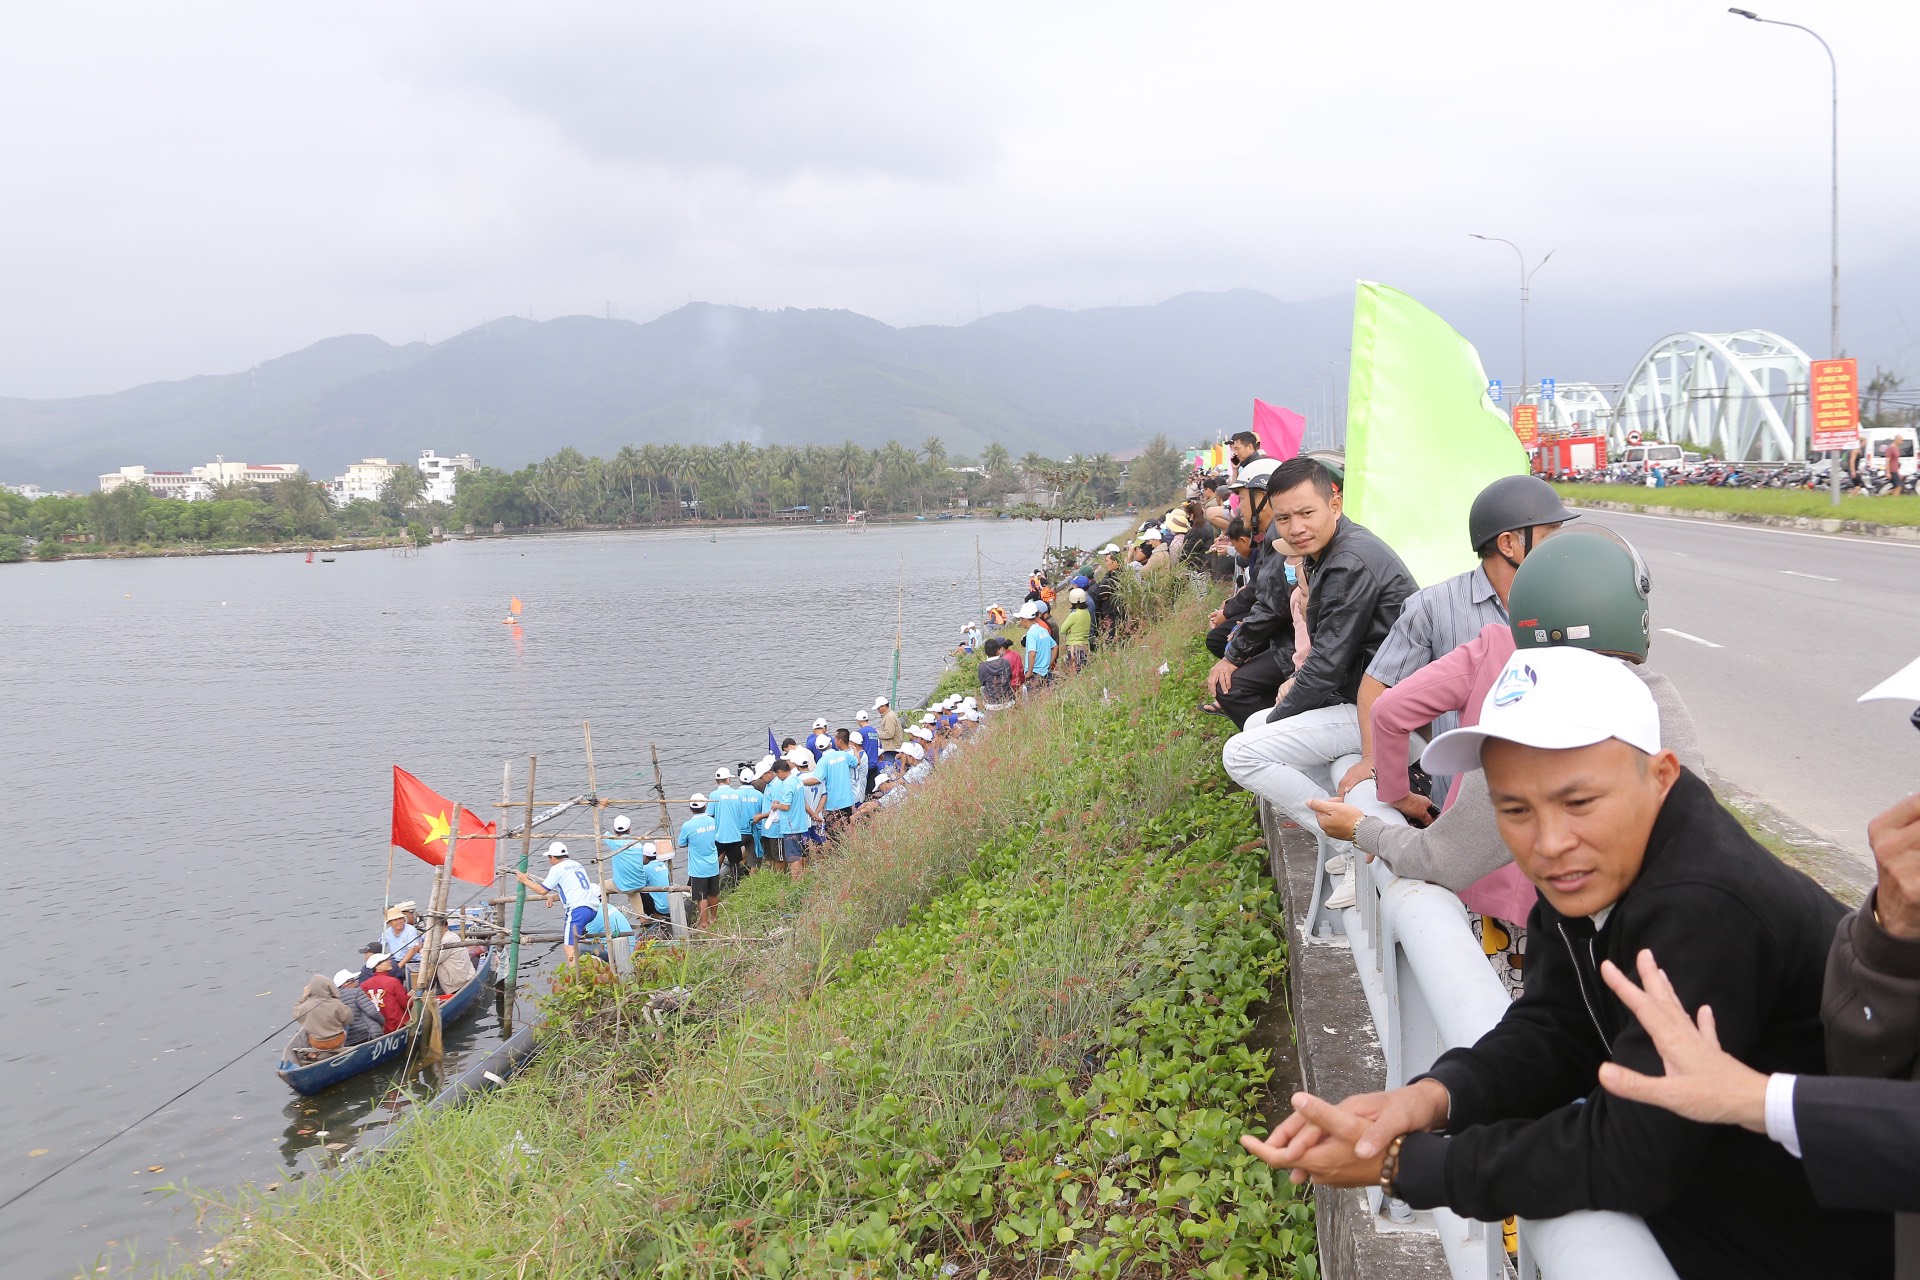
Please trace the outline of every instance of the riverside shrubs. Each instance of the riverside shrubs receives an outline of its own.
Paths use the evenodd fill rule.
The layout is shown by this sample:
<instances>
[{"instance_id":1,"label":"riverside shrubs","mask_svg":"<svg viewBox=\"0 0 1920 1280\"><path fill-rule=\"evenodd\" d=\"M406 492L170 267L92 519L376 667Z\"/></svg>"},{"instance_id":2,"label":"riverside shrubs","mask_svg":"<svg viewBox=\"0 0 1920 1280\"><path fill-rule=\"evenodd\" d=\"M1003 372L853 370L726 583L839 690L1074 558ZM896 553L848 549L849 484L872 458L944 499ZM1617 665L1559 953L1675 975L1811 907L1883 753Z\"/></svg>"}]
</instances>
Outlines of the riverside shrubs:
<instances>
[{"instance_id":1,"label":"riverside shrubs","mask_svg":"<svg viewBox=\"0 0 1920 1280\"><path fill-rule=\"evenodd\" d=\"M971 751L940 767L913 803L861 829L815 876L726 903L732 926L757 935L786 916L780 940L735 959L653 955L642 969L648 984L691 987L690 1015L662 1026L617 1016L612 998L537 1067L490 1100L423 1125L377 1166L338 1181L306 1204L260 1217L233 1256L235 1276L341 1274L766 1276L1079 1275L1314 1276L1311 1209L1295 1187L1241 1150L1235 1138L1259 1117L1269 1066L1245 1041L1279 976L1284 956L1251 803L1223 788L1212 730L1182 696L1203 670L1192 600L1132 645L1108 651L1051 697L996 718L990 752Z\"/></svg>"}]
</instances>

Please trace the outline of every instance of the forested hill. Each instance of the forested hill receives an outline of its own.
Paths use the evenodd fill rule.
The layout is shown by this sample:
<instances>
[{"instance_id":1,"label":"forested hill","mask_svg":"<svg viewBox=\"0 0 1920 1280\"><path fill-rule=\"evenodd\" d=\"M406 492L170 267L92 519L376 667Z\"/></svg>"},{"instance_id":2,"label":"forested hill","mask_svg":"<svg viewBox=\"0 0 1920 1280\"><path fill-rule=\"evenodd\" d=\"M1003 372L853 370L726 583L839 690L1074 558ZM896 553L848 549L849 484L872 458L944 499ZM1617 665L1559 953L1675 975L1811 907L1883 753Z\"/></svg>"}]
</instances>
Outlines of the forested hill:
<instances>
[{"instance_id":1,"label":"forested hill","mask_svg":"<svg viewBox=\"0 0 1920 1280\"><path fill-rule=\"evenodd\" d=\"M609 457L624 445L654 443L880 444L939 435L954 454L977 454L992 440L1018 455L1126 450L1161 432L1179 442L1246 425L1254 396L1288 402L1308 395L1326 360L1345 348L1345 300L1286 304L1259 292L1186 294L1157 305L1075 311L1029 308L957 326L894 327L847 311L790 309L770 312L694 302L646 324L573 315L546 321L499 319L439 343L395 346L368 335L335 337L241 373L146 385L110 395L51 401L0 400L0 480L90 488L97 474L130 463L180 469L214 458L294 462L327 477L363 455L407 459L423 448L470 452L489 465L515 469L567 445Z\"/></svg>"}]
</instances>

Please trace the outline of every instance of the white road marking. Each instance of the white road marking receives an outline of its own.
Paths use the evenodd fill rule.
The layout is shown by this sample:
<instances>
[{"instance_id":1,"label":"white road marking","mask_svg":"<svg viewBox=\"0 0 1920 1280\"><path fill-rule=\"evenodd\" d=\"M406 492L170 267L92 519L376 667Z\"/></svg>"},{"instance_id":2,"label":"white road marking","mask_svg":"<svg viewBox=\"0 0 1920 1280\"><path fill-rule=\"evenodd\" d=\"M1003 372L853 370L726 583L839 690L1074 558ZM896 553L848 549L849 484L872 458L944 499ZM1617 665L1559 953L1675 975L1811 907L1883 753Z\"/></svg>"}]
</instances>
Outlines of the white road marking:
<instances>
[{"instance_id":1,"label":"white road marking","mask_svg":"<svg viewBox=\"0 0 1920 1280\"><path fill-rule=\"evenodd\" d=\"M1841 582L1839 578L1822 575L1789 570L1780 570L1785 575L1826 582Z\"/></svg>"},{"instance_id":2,"label":"white road marking","mask_svg":"<svg viewBox=\"0 0 1920 1280\"><path fill-rule=\"evenodd\" d=\"M1689 633L1671 628L1661 627L1661 632L1711 648L1721 648L1725 646Z\"/></svg>"}]
</instances>

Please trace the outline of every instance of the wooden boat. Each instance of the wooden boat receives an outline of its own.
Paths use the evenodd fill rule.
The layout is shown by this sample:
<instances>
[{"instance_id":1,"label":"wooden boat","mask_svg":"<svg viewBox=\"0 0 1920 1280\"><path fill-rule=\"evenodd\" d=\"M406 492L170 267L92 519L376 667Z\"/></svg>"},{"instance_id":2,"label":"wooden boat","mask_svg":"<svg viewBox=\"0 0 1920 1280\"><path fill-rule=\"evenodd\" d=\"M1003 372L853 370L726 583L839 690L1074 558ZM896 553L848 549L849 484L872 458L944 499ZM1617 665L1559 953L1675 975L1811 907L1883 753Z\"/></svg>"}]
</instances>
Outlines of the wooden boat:
<instances>
[{"instance_id":1,"label":"wooden boat","mask_svg":"<svg viewBox=\"0 0 1920 1280\"><path fill-rule=\"evenodd\" d=\"M297 1052L307 1044L304 1030L294 1032L285 1049L276 1074L301 1095L312 1096L346 1080L368 1072L405 1053L414 1034L412 1020L395 1031L311 1063L300 1062ZM450 1027L480 1004L480 994L491 982L495 950L490 948L476 967L474 977L456 992L440 998L442 1027Z\"/></svg>"}]
</instances>

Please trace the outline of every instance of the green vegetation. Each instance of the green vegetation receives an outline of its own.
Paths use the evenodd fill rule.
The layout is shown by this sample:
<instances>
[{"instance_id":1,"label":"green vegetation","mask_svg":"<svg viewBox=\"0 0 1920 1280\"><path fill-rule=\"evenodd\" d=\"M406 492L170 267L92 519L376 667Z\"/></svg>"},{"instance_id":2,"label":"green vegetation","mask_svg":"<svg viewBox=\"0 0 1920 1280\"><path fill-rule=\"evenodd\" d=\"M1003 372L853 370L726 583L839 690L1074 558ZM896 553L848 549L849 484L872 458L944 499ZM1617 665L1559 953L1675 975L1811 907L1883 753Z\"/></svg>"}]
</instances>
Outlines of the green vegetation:
<instances>
[{"instance_id":1,"label":"green vegetation","mask_svg":"<svg viewBox=\"0 0 1920 1280\"><path fill-rule=\"evenodd\" d=\"M1845 495L1837 508L1826 491L1799 489L1732 489L1703 486L1676 486L1658 489L1632 485L1557 484L1555 488L1565 497L1576 500L1617 502L1635 507L1663 506L1686 511L1733 512L1764 516L1846 520L1869 524L1920 526L1920 495L1873 496Z\"/></svg>"},{"instance_id":2,"label":"green vegetation","mask_svg":"<svg viewBox=\"0 0 1920 1280\"><path fill-rule=\"evenodd\" d=\"M1127 471L1105 454L1059 463L1029 452L1016 463L1000 445L990 445L979 460L949 456L937 435L915 452L893 441L879 449L732 445L627 447L606 461L569 447L516 473L487 468L459 474L452 504L427 502L422 475L403 465L388 479L377 502L356 501L334 509L325 486L302 474L273 484L225 486L206 502L158 498L141 484L77 497L52 496L33 502L0 490L0 563L25 559L29 539L99 549L250 546L356 537L417 537L413 527L537 529L623 526L711 518L766 518L801 505L816 513L857 510L886 514L936 512L952 507L1000 507L1027 518L1074 520L1095 517L1117 501L1156 498L1178 488L1182 456L1161 437Z\"/></svg>"},{"instance_id":3,"label":"green vegetation","mask_svg":"<svg viewBox=\"0 0 1920 1280\"><path fill-rule=\"evenodd\" d=\"M206 1262L232 1276L308 1280L313 1274L589 1277L1120 1275L1316 1276L1311 1201L1235 1142L1261 1115L1269 1066L1245 1041L1280 977L1284 949L1251 803L1220 776L1215 726L1192 709L1189 692L1204 670L1198 601L1188 594L1175 610L1044 699L1000 716L985 744L943 763L910 804L861 827L805 881L759 874L723 903L722 925L738 946L648 951L633 985L571 993L549 1052L492 1099L424 1123L374 1165L289 1202L252 1201L243 1225ZM644 991L679 986L691 995L662 1026L640 1017Z\"/></svg>"}]
</instances>

